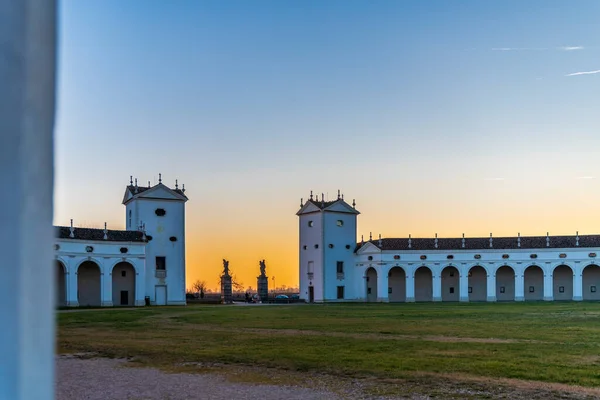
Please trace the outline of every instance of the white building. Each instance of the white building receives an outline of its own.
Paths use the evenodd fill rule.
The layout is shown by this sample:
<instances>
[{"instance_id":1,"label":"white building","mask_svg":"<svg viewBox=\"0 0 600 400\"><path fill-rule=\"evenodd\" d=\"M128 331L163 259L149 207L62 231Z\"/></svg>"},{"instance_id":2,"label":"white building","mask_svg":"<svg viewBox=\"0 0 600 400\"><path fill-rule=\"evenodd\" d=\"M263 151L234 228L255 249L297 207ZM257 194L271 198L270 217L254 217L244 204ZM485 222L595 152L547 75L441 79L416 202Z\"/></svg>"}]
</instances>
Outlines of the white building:
<instances>
[{"instance_id":1,"label":"white building","mask_svg":"<svg viewBox=\"0 0 600 400\"><path fill-rule=\"evenodd\" d=\"M333 201L313 200L312 191L309 200L299 207L299 263L300 297L310 302L343 301L403 302L426 301L465 301L600 300L600 262L596 261L600 248L600 235L547 236L533 237L509 237L459 238L371 238L367 241L357 240L357 217L359 212L340 197Z\"/></svg>"},{"instance_id":2,"label":"white building","mask_svg":"<svg viewBox=\"0 0 600 400\"><path fill-rule=\"evenodd\" d=\"M183 186L180 190L176 180L175 189L167 188L159 177L159 183L154 186L140 187L130 179L122 201L126 208L126 230L113 230L99 229L73 227L55 226L57 234L55 244L57 306L144 306L146 296L152 305L185 305L185 204L188 200Z\"/></svg>"}]
</instances>

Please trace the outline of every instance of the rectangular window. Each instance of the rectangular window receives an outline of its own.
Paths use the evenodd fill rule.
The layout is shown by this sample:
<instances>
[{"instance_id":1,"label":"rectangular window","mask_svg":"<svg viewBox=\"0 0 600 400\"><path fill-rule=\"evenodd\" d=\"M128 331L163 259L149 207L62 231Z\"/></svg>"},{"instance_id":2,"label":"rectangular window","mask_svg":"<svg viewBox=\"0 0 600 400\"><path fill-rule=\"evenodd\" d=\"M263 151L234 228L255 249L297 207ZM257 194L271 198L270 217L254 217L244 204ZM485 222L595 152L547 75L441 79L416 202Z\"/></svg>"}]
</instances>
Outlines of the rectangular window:
<instances>
[{"instance_id":1,"label":"rectangular window","mask_svg":"<svg viewBox=\"0 0 600 400\"><path fill-rule=\"evenodd\" d=\"M344 299L344 286L337 286L337 299Z\"/></svg>"},{"instance_id":2,"label":"rectangular window","mask_svg":"<svg viewBox=\"0 0 600 400\"><path fill-rule=\"evenodd\" d=\"M591 286L590 289L591 292L594 293L596 292L596 286Z\"/></svg>"},{"instance_id":3,"label":"rectangular window","mask_svg":"<svg viewBox=\"0 0 600 400\"><path fill-rule=\"evenodd\" d=\"M166 270L166 257L162 256L157 256L156 259L156 270Z\"/></svg>"},{"instance_id":4,"label":"rectangular window","mask_svg":"<svg viewBox=\"0 0 600 400\"><path fill-rule=\"evenodd\" d=\"M339 274L343 274L344 272L344 262L342 261L337 261L337 273Z\"/></svg>"},{"instance_id":5,"label":"rectangular window","mask_svg":"<svg viewBox=\"0 0 600 400\"><path fill-rule=\"evenodd\" d=\"M500 293L505 293L505 287L503 286L501 287L500 288Z\"/></svg>"},{"instance_id":6,"label":"rectangular window","mask_svg":"<svg viewBox=\"0 0 600 400\"><path fill-rule=\"evenodd\" d=\"M121 275L122 277L126 277L126 271L122 270L124 271L121 271Z\"/></svg>"},{"instance_id":7,"label":"rectangular window","mask_svg":"<svg viewBox=\"0 0 600 400\"><path fill-rule=\"evenodd\" d=\"M560 286L559 289L559 293L564 293L565 289L564 286Z\"/></svg>"},{"instance_id":8,"label":"rectangular window","mask_svg":"<svg viewBox=\"0 0 600 400\"><path fill-rule=\"evenodd\" d=\"M534 293L534 286L529 286L529 291L530 293Z\"/></svg>"},{"instance_id":9,"label":"rectangular window","mask_svg":"<svg viewBox=\"0 0 600 400\"><path fill-rule=\"evenodd\" d=\"M449 289L449 293L452 294L454 294L454 287L450 287Z\"/></svg>"},{"instance_id":10,"label":"rectangular window","mask_svg":"<svg viewBox=\"0 0 600 400\"><path fill-rule=\"evenodd\" d=\"M367 294L371 294L371 288L369 288L371 287L367 288Z\"/></svg>"},{"instance_id":11,"label":"rectangular window","mask_svg":"<svg viewBox=\"0 0 600 400\"><path fill-rule=\"evenodd\" d=\"M306 272L310 273L314 273L314 263L313 261L309 261L308 264L308 271Z\"/></svg>"},{"instance_id":12,"label":"rectangular window","mask_svg":"<svg viewBox=\"0 0 600 400\"><path fill-rule=\"evenodd\" d=\"M472 293L472 287L468 287L468 293Z\"/></svg>"},{"instance_id":13,"label":"rectangular window","mask_svg":"<svg viewBox=\"0 0 600 400\"><path fill-rule=\"evenodd\" d=\"M392 287L388 287L388 294L392 294Z\"/></svg>"}]
</instances>

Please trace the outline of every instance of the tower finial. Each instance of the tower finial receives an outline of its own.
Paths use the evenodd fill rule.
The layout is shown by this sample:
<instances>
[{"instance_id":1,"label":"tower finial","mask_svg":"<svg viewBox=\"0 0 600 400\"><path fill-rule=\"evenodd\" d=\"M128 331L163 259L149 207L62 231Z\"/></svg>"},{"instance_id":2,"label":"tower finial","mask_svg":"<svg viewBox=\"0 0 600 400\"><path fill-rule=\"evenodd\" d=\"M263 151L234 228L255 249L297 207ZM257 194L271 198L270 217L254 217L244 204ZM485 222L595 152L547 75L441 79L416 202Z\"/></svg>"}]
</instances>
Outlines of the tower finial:
<instances>
[{"instance_id":1,"label":"tower finial","mask_svg":"<svg viewBox=\"0 0 600 400\"><path fill-rule=\"evenodd\" d=\"M342 192L341 199L344 200L344 196Z\"/></svg>"},{"instance_id":2,"label":"tower finial","mask_svg":"<svg viewBox=\"0 0 600 400\"><path fill-rule=\"evenodd\" d=\"M133 183L133 178L131 174L130 176L130 184L132 187Z\"/></svg>"},{"instance_id":3,"label":"tower finial","mask_svg":"<svg viewBox=\"0 0 600 400\"><path fill-rule=\"evenodd\" d=\"M162 183L162 175L163 174L159 173L159 183Z\"/></svg>"},{"instance_id":4,"label":"tower finial","mask_svg":"<svg viewBox=\"0 0 600 400\"><path fill-rule=\"evenodd\" d=\"M579 246L579 235L577 230L576 235L576 246Z\"/></svg>"},{"instance_id":5,"label":"tower finial","mask_svg":"<svg viewBox=\"0 0 600 400\"><path fill-rule=\"evenodd\" d=\"M340 191L338 188L338 194L337 199L340 200L341 196L340 195Z\"/></svg>"},{"instance_id":6,"label":"tower finial","mask_svg":"<svg viewBox=\"0 0 600 400\"><path fill-rule=\"evenodd\" d=\"M549 232L547 232L546 241L546 247L550 247L550 243Z\"/></svg>"},{"instance_id":7,"label":"tower finial","mask_svg":"<svg viewBox=\"0 0 600 400\"><path fill-rule=\"evenodd\" d=\"M353 202L352 205L354 209L356 205L355 200L356 199L353 199Z\"/></svg>"},{"instance_id":8,"label":"tower finial","mask_svg":"<svg viewBox=\"0 0 600 400\"><path fill-rule=\"evenodd\" d=\"M69 237L72 238L74 238L74 234L73 219L70 219L70 233Z\"/></svg>"},{"instance_id":9,"label":"tower finial","mask_svg":"<svg viewBox=\"0 0 600 400\"><path fill-rule=\"evenodd\" d=\"M148 182L148 188L152 187L151 186L151 182L149 180Z\"/></svg>"},{"instance_id":10,"label":"tower finial","mask_svg":"<svg viewBox=\"0 0 600 400\"><path fill-rule=\"evenodd\" d=\"M364 235L361 234L361 244L364 244Z\"/></svg>"},{"instance_id":11,"label":"tower finial","mask_svg":"<svg viewBox=\"0 0 600 400\"><path fill-rule=\"evenodd\" d=\"M435 233L435 239L434 244L435 248L438 248L438 235L439 234Z\"/></svg>"},{"instance_id":12,"label":"tower finial","mask_svg":"<svg viewBox=\"0 0 600 400\"><path fill-rule=\"evenodd\" d=\"M312 202L313 198L313 192L311 189L310 194L310 199Z\"/></svg>"},{"instance_id":13,"label":"tower finial","mask_svg":"<svg viewBox=\"0 0 600 400\"><path fill-rule=\"evenodd\" d=\"M493 246L493 242L492 233L490 233L490 240L489 238L490 248L494 247Z\"/></svg>"},{"instance_id":14,"label":"tower finial","mask_svg":"<svg viewBox=\"0 0 600 400\"><path fill-rule=\"evenodd\" d=\"M369 241L372 241L372 232L370 232L369 239Z\"/></svg>"},{"instance_id":15,"label":"tower finial","mask_svg":"<svg viewBox=\"0 0 600 400\"><path fill-rule=\"evenodd\" d=\"M304 207L303 206L303 198L301 198L300 204L300 208Z\"/></svg>"},{"instance_id":16,"label":"tower finial","mask_svg":"<svg viewBox=\"0 0 600 400\"><path fill-rule=\"evenodd\" d=\"M378 244L380 248L382 247L382 243L381 234L379 234L379 237Z\"/></svg>"},{"instance_id":17,"label":"tower finial","mask_svg":"<svg viewBox=\"0 0 600 400\"><path fill-rule=\"evenodd\" d=\"M465 235L466 234L462 233L462 237L461 246L463 248L465 248Z\"/></svg>"},{"instance_id":18,"label":"tower finial","mask_svg":"<svg viewBox=\"0 0 600 400\"><path fill-rule=\"evenodd\" d=\"M182 191L184 194L186 189L185 188L185 184L182 184Z\"/></svg>"},{"instance_id":19,"label":"tower finial","mask_svg":"<svg viewBox=\"0 0 600 400\"><path fill-rule=\"evenodd\" d=\"M521 246L521 236L519 231L518 233L518 236L517 245L519 249Z\"/></svg>"},{"instance_id":20,"label":"tower finial","mask_svg":"<svg viewBox=\"0 0 600 400\"><path fill-rule=\"evenodd\" d=\"M175 185L175 189L178 189L178 181L176 178Z\"/></svg>"},{"instance_id":21,"label":"tower finial","mask_svg":"<svg viewBox=\"0 0 600 400\"><path fill-rule=\"evenodd\" d=\"M410 233L409 235L408 244L408 248L412 248L412 238Z\"/></svg>"},{"instance_id":22,"label":"tower finial","mask_svg":"<svg viewBox=\"0 0 600 400\"><path fill-rule=\"evenodd\" d=\"M103 233L104 233L103 239L106 240L108 239L107 235L108 231L107 228L107 224L105 221L104 225L104 229Z\"/></svg>"},{"instance_id":23,"label":"tower finial","mask_svg":"<svg viewBox=\"0 0 600 400\"><path fill-rule=\"evenodd\" d=\"M138 187L137 178L135 178L135 193L138 193Z\"/></svg>"},{"instance_id":24,"label":"tower finial","mask_svg":"<svg viewBox=\"0 0 600 400\"><path fill-rule=\"evenodd\" d=\"M324 202L325 203L324 197L324 193L322 193L321 201L322 205L323 208L325 206Z\"/></svg>"}]
</instances>

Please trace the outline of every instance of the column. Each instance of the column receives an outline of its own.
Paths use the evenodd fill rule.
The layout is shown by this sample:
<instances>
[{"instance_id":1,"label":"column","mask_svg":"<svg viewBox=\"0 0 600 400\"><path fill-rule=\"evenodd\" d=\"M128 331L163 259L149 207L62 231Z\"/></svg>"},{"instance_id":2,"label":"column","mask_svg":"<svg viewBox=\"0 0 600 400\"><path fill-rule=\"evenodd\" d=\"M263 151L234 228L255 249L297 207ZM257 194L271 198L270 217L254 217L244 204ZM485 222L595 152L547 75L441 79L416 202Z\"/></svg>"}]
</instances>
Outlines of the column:
<instances>
[{"instance_id":1,"label":"column","mask_svg":"<svg viewBox=\"0 0 600 400\"><path fill-rule=\"evenodd\" d=\"M414 271L407 271L406 274L406 283L405 281L406 289L406 302L415 302L415 288L414 275Z\"/></svg>"},{"instance_id":2,"label":"column","mask_svg":"<svg viewBox=\"0 0 600 400\"><path fill-rule=\"evenodd\" d=\"M134 263L136 271L135 282L135 300L134 304L137 306L145 306L145 295L146 297L145 288L145 268L144 264L143 259L139 259Z\"/></svg>"},{"instance_id":3,"label":"column","mask_svg":"<svg viewBox=\"0 0 600 400\"><path fill-rule=\"evenodd\" d=\"M377 302L389 302L389 295L388 290L389 286L388 275L388 268L377 268L377 297L378 295Z\"/></svg>"},{"instance_id":4,"label":"column","mask_svg":"<svg viewBox=\"0 0 600 400\"><path fill-rule=\"evenodd\" d=\"M552 272L548 273L544 270L544 296L543 300L546 301L553 301L553 277Z\"/></svg>"},{"instance_id":5,"label":"column","mask_svg":"<svg viewBox=\"0 0 600 400\"><path fill-rule=\"evenodd\" d=\"M464 272L460 272L460 276L459 289L460 296L459 301L462 302L467 302L469 301L468 288L469 285L468 280L468 271Z\"/></svg>"},{"instance_id":6,"label":"column","mask_svg":"<svg viewBox=\"0 0 600 400\"><path fill-rule=\"evenodd\" d=\"M577 267L576 266L574 270L573 281L573 300L576 301L582 301L583 299L582 294L583 290L582 271L577 271Z\"/></svg>"},{"instance_id":7,"label":"column","mask_svg":"<svg viewBox=\"0 0 600 400\"><path fill-rule=\"evenodd\" d=\"M56 46L56 1L7 0L0 2L0 181L8 189L3 191L0 212L0 252L3 257L2 277L0 281L0 356L0 395L3 399L20 400L50 400L54 398L55 294L56 271L53 246L55 233L52 226L53 212L53 133L55 102Z\"/></svg>"},{"instance_id":8,"label":"column","mask_svg":"<svg viewBox=\"0 0 600 400\"><path fill-rule=\"evenodd\" d=\"M433 272L432 270L432 280L433 278L432 287L432 299L435 303L436 302L442 301L442 295L441 290L442 292L441 272L437 271Z\"/></svg>"},{"instance_id":9,"label":"column","mask_svg":"<svg viewBox=\"0 0 600 400\"><path fill-rule=\"evenodd\" d=\"M110 259L105 259L102 261L101 270L101 306L106 307L113 307L112 284L112 264Z\"/></svg>"},{"instance_id":10,"label":"column","mask_svg":"<svg viewBox=\"0 0 600 400\"><path fill-rule=\"evenodd\" d=\"M487 301L490 302L495 302L496 300L496 279L495 272L493 273L489 273L487 276ZM492 267L489 268L492 269Z\"/></svg>"},{"instance_id":11,"label":"column","mask_svg":"<svg viewBox=\"0 0 600 400\"><path fill-rule=\"evenodd\" d=\"M524 274L519 272L515 271L515 301L524 301Z\"/></svg>"},{"instance_id":12,"label":"column","mask_svg":"<svg viewBox=\"0 0 600 400\"><path fill-rule=\"evenodd\" d=\"M79 261L76 262L74 259L69 259L67 269L67 291L67 297L66 302L68 307L79 307L78 298L78 290L77 265Z\"/></svg>"}]
</instances>

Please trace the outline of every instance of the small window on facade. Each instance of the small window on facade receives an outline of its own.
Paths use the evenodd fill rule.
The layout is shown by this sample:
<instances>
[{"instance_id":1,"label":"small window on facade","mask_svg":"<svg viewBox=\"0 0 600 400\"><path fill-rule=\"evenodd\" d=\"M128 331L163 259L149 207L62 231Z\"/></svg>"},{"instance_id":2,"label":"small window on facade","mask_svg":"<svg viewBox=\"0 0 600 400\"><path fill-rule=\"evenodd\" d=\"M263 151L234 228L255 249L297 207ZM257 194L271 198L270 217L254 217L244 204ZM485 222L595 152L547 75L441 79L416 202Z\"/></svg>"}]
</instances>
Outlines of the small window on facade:
<instances>
[{"instance_id":1,"label":"small window on facade","mask_svg":"<svg viewBox=\"0 0 600 400\"><path fill-rule=\"evenodd\" d=\"M60 249L60 245L56 244L54 246L55 250L59 250Z\"/></svg>"},{"instance_id":2,"label":"small window on facade","mask_svg":"<svg viewBox=\"0 0 600 400\"><path fill-rule=\"evenodd\" d=\"M501 287L500 288L500 293L505 293L505 287L503 286Z\"/></svg>"},{"instance_id":3,"label":"small window on facade","mask_svg":"<svg viewBox=\"0 0 600 400\"><path fill-rule=\"evenodd\" d=\"M157 256L156 259L156 270L165 270L166 268L166 257L162 256Z\"/></svg>"},{"instance_id":4,"label":"small window on facade","mask_svg":"<svg viewBox=\"0 0 600 400\"><path fill-rule=\"evenodd\" d=\"M126 247L121 247L120 250L120 252L124 254L128 252L128 248Z\"/></svg>"},{"instance_id":5,"label":"small window on facade","mask_svg":"<svg viewBox=\"0 0 600 400\"><path fill-rule=\"evenodd\" d=\"M158 216L162 216L166 215L166 211L165 210L161 208L157 208L155 211L155 214Z\"/></svg>"},{"instance_id":6,"label":"small window on facade","mask_svg":"<svg viewBox=\"0 0 600 400\"><path fill-rule=\"evenodd\" d=\"M426 260L427 258L427 256L425 255L421 255L420 258L422 260Z\"/></svg>"},{"instance_id":7,"label":"small window on facade","mask_svg":"<svg viewBox=\"0 0 600 400\"><path fill-rule=\"evenodd\" d=\"M319 247L318 243L317 245L316 243L314 246L315 249L318 249Z\"/></svg>"},{"instance_id":8,"label":"small window on facade","mask_svg":"<svg viewBox=\"0 0 600 400\"><path fill-rule=\"evenodd\" d=\"M344 299L344 286L337 286L337 299Z\"/></svg>"},{"instance_id":9,"label":"small window on facade","mask_svg":"<svg viewBox=\"0 0 600 400\"><path fill-rule=\"evenodd\" d=\"M450 287L449 289L449 293L452 294L454 294L454 289L455 291L454 287Z\"/></svg>"},{"instance_id":10,"label":"small window on facade","mask_svg":"<svg viewBox=\"0 0 600 400\"><path fill-rule=\"evenodd\" d=\"M344 246L347 248L345 249L350 249L351 246L349 245Z\"/></svg>"},{"instance_id":11,"label":"small window on facade","mask_svg":"<svg viewBox=\"0 0 600 400\"><path fill-rule=\"evenodd\" d=\"M340 227L342 227L344 223L343 224L343 220L337 220L336 225Z\"/></svg>"},{"instance_id":12,"label":"small window on facade","mask_svg":"<svg viewBox=\"0 0 600 400\"><path fill-rule=\"evenodd\" d=\"M450 277L454 277L454 273L452 270L449 274Z\"/></svg>"},{"instance_id":13,"label":"small window on facade","mask_svg":"<svg viewBox=\"0 0 600 400\"><path fill-rule=\"evenodd\" d=\"M367 288L367 294L371 294L371 288L369 288L371 287Z\"/></svg>"},{"instance_id":14,"label":"small window on facade","mask_svg":"<svg viewBox=\"0 0 600 400\"><path fill-rule=\"evenodd\" d=\"M591 286L590 289L591 292L594 293L596 292L596 286Z\"/></svg>"},{"instance_id":15,"label":"small window on facade","mask_svg":"<svg viewBox=\"0 0 600 400\"><path fill-rule=\"evenodd\" d=\"M328 246L329 248L333 248L335 246L333 244L329 244Z\"/></svg>"},{"instance_id":16,"label":"small window on facade","mask_svg":"<svg viewBox=\"0 0 600 400\"><path fill-rule=\"evenodd\" d=\"M307 248L306 244L305 246L304 244L303 249L306 250Z\"/></svg>"},{"instance_id":17,"label":"small window on facade","mask_svg":"<svg viewBox=\"0 0 600 400\"><path fill-rule=\"evenodd\" d=\"M91 246L86 246L86 252L93 252L94 248Z\"/></svg>"},{"instance_id":18,"label":"small window on facade","mask_svg":"<svg viewBox=\"0 0 600 400\"><path fill-rule=\"evenodd\" d=\"M392 294L392 287L388 287L388 294Z\"/></svg>"},{"instance_id":19,"label":"small window on facade","mask_svg":"<svg viewBox=\"0 0 600 400\"><path fill-rule=\"evenodd\" d=\"M529 293L534 293L535 288L533 287L535 286L529 286Z\"/></svg>"},{"instance_id":20,"label":"small window on facade","mask_svg":"<svg viewBox=\"0 0 600 400\"><path fill-rule=\"evenodd\" d=\"M308 271L306 272L310 273L313 273L314 271L314 263L313 261L309 261L308 264Z\"/></svg>"},{"instance_id":21,"label":"small window on facade","mask_svg":"<svg viewBox=\"0 0 600 400\"><path fill-rule=\"evenodd\" d=\"M537 254L532 254L531 253L530 258L533 259L537 258Z\"/></svg>"},{"instance_id":22,"label":"small window on facade","mask_svg":"<svg viewBox=\"0 0 600 400\"><path fill-rule=\"evenodd\" d=\"M560 286L559 289L559 293L564 293L565 289L564 286Z\"/></svg>"},{"instance_id":23,"label":"small window on facade","mask_svg":"<svg viewBox=\"0 0 600 400\"><path fill-rule=\"evenodd\" d=\"M452 259L455 257L453 255L449 255L448 254L447 259Z\"/></svg>"},{"instance_id":24,"label":"small window on facade","mask_svg":"<svg viewBox=\"0 0 600 400\"><path fill-rule=\"evenodd\" d=\"M509 259L509 254L503 254L502 257L504 259Z\"/></svg>"},{"instance_id":25,"label":"small window on facade","mask_svg":"<svg viewBox=\"0 0 600 400\"><path fill-rule=\"evenodd\" d=\"M168 239L172 242L178 241L176 240L178 239L174 236L172 236Z\"/></svg>"},{"instance_id":26,"label":"small window on facade","mask_svg":"<svg viewBox=\"0 0 600 400\"><path fill-rule=\"evenodd\" d=\"M121 271L121 275L122 277L126 277L126 271L122 270L124 271Z\"/></svg>"},{"instance_id":27,"label":"small window on facade","mask_svg":"<svg viewBox=\"0 0 600 400\"><path fill-rule=\"evenodd\" d=\"M479 254L477 254L473 257L476 259L481 259L481 255Z\"/></svg>"},{"instance_id":28,"label":"small window on facade","mask_svg":"<svg viewBox=\"0 0 600 400\"><path fill-rule=\"evenodd\" d=\"M468 293L472 293L472 287L468 287Z\"/></svg>"},{"instance_id":29,"label":"small window on facade","mask_svg":"<svg viewBox=\"0 0 600 400\"><path fill-rule=\"evenodd\" d=\"M394 259L397 260L399 260L400 259L400 255L394 255Z\"/></svg>"},{"instance_id":30,"label":"small window on facade","mask_svg":"<svg viewBox=\"0 0 600 400\"><path fill-rule=\"evenodd\" d=\"M370 261L374 259L373 258L372 256L368 256L368 260Z\"/></svg>"},{"instance_id":31,"label":"small window on facade","mask_svg":"<svg viewBox=\"0 0 600 400\"><path fill-rule=\"evenodd\" d=\"M308 227L313 227L314 223L312 220L310 221L308 221Z\"/></svg>"},{"instance_id":32,"label":"small window on facade","mask_svg":"<svg viewBox=\"0 0 600 400\"><path fill-rule=\"evenodd\" d=\"M342 261L337 261L337 274L343 274L344 272L344 262Z\"/></svg>"}]
</instances>

